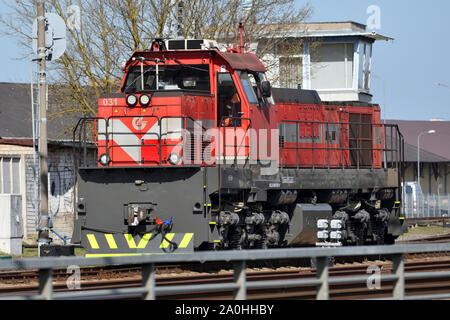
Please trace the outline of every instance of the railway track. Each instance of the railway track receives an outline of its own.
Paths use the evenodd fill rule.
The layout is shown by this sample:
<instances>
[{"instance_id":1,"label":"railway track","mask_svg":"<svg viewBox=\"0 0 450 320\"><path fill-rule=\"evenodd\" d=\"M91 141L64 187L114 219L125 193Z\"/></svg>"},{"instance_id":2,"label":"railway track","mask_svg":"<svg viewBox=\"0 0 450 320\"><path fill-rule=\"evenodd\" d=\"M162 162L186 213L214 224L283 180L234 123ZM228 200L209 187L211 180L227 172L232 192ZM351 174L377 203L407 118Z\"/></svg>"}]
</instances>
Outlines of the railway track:
<instances>
[{"instance_id":1,"label":"railway track","mask_svg":"<svg viewBox=\"0 0 450 320\"><path fill-rule=\"evenodd\" d=\"M436 243L445 243L450 242L450 233L446 233L446 234L437 235L420 237L421 238L400 241L396 241L396 244L415 244Z\"/></svg>"},{"instance_id":2,"label":"railway track","mask_svg":"<svg viewBox=\"0 0 450 320\"><path fill-rule=\"evenodd\" d=\"M141 271L141 267L119 266L121 267L113 266L103 266L101 267L88 267L80 269L80 275L82 279L89 280L113 279L131 277L129 276L140 275ZM0 286L8 284L24 284L38 281L39 276L37 270L13 270L9 271L0 271ZM189 265L185 266L178 265L167 265L157 266L156 274L175 273L180 273L191 267ZM54 281L66 281L68 275L70 275L66 269L55 269L53 272L53 277Z\"/></svg>"},{"instance_id":3,"label":"railway track","mask_svg":"<svg viewBox=\"0 0 450 320\"><path fill-rule=\"evenodd\" d=\"M192 272L178 273L158 273L156 280L157 286L208 284L215 283L230 283L233 279L233 272L229 270L222 270L214 273L196 273ZM330 285L330 299L348 299L385 298L392 295L392 283L388 281L382 281L380 290L368 290L366 284L348 284ZM278 280L293 280L315 278L316 274L315 269L308 268L285 267L277 269L262 268L248 269L247 274L247 281ZM284 288L248 290L247 299L315 299L316 291L315 286L300 286L291 288ZM129 271L126 277L106 278L102 280L89 277L88 272L82 275L81 289L86 290L111 289L115 288L134 287L141 286L141 276L138 270ZM340 265L330 268L329 278L335 278L349 276L364 275L368 276L367 269L369 265L380 267L381 274L390 274L392 270L392 264L385 261L374 261L357 264L348 264ZM417 294L450 292L450 278L428 280L422 279L406 281L406 295ZM417 272L450 271L450 259L428 258L424 260L405 260L405 272ZM198 300L232 299L234 293L226 290L204 293L200 292L185 294L160 295L157 299L182 300ZM24 296L36 294L38 289L37 283L29 283L20 286L14 285L6 285L0 286L0 297L19 295ZM54 292L63 292L68 290L64 279L54 278ZM130 296L104 297L110 299L139 299L140 295ZM113 272L110 268L109 272Z\"/></svg>"},{"instance_id":4,"label":"railway track","mask_svg":"<svg viewBox=\"0 0 450 320\"><path fill-rule=\"evenodd\" d=\"M103 266L101 267L86 267L80 269L80 276L83 281L92 281L108 279L124 279L141 275L141 267L127 266ZM215 273L225 270L231 270L233 266L229 263L210 263L198 264L187 264L183 265L179 264L155 266L157 275L168 275L175 276L181 274L187 274L191 275ZM248 262L249 271L268 270L285 270L287 269L304 272L314 270L311 266L311 260L307 259L292 260L271 262ZM0 271L0 294L2 287L10 285L15 286L22 286L32 283L36 283L39 278L38 270L12 270L10 271ZM377 256L368 256L364 257L344 257L335 259L334 263L338 265L344 265L349 270L353 269L351 264L360 263L363 267L369 265L376 265L389 263L389 257ZM406 254L404 259L409 259L446 258L450 259L450 252L441 252L437 253L417 254ZM64 281L73 273L65 269L55 269L53 272L53 279L55 282ZM341 271L341 272L348 273L348 271Z\"/></svg>"},{"instance_id":5,"label":"railway track","mask_svg":"<svg viewBox=\"0 0 450 320\"><path fill-rule=\"evenodd\" d=\"M218 264L207 263L185 265L177 264L156 266L156 286L205 284L218 283L228 283L232 281L233 274L231 265L226 263ZM141 286L141 268L128 266L106 266L81 268L81 286L83 290L90 290L132 287ZM304 259L286 261L249 263L247 271L247 281L304 279L316 277L315 269L310 267L311 261ZM330 268L329 273L330 278L347 276L366 275L368 266L376 266L380 268L382 274L390 274L393 269L389 257L377 256L339 258L335 260L336 265ZM36 294L38 287L38 270L15 270L0 272L0 297L14 295L29 295ZM450 252L421 254L405 254L405 272L450 271ZM391 295L392 283L384 282L380 290L368 291L366 284L336 285L330 285L330 299L353 299L369 297L374 298L383 298ZM248 290L248 299L314 299L316 294L314 285L295 288L284 288L265 290ZM414 294L427 293L432 290L438 293L450 292L450 279L419 280L406 281L406 294ZM158 299L231 299L234 293L225 291L212 293L176 294L158 296ZM55 292L68 291L66 281L71 274L62 269L57 269L52 272ZM434 242L439 243L450 241L450 234L396 242L404 244L408 243L413 244ZM138 296L116 297L122 299L141 298Z\"/></svg>"}]
</instances>

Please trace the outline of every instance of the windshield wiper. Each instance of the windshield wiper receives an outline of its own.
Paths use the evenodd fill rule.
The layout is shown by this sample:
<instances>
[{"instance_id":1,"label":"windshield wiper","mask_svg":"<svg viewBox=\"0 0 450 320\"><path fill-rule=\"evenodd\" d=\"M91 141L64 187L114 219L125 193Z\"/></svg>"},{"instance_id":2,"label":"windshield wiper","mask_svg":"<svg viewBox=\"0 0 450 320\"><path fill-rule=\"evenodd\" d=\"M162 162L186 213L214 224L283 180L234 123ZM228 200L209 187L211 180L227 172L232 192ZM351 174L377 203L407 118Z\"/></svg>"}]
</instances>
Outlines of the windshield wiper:
<instances>
[{"instance_id":1,"label":"windshield wiper","mask_svg":"<svg viewBox=\"0 0 450 320\"><path fill-rule=\"evenodd\" d=\"M144 62L147 61L152 61L156 63L156 85L156 90L158 90L159 84L158 86L159 76L159 63L165 63L166 59L161 60L156 58L157 59L147 59L143 57L133 57L134 62L135 61L137 60L141 62L140 65L141 73L139 77L138 77L124 89L124 92L128 92L127 91L137 80L141 79L141 89L143 92L144 88L144 75L151 71L155 70L155 69L151 68L151 67L147 70L144 73Z\"/></svg>"},{"instance_id":2,"label":"windshield wiper","mask_svg":"<svg viewBox=\"0 0 450 320\"><path fill-rule=\"evenodd\" d=\"M154 68L150 68L144 72L143 73L141 69L141 74L128 85L124 90L125 94L127 92L129 88L135 84L137 80L142 79L143 81L143 76L147 74L148 72L153 71L154 71ZM141 82L141 89L144 90L144 87Z\"/></svg>"},{"instance_id":3,"label":"windshield wiper","mask_svg":"<svg viewBox=\"0 0 450 320\"><path fill-rule=\"evenodd\" d=\"M179 64L183 67L188 68L199 71L208 72L210 71L208 70L207 70L200 68L194 67L191 65L186 65L184 64L176 58L169 58L171 59L178 63Z\"/></svg>"}]
</instances>

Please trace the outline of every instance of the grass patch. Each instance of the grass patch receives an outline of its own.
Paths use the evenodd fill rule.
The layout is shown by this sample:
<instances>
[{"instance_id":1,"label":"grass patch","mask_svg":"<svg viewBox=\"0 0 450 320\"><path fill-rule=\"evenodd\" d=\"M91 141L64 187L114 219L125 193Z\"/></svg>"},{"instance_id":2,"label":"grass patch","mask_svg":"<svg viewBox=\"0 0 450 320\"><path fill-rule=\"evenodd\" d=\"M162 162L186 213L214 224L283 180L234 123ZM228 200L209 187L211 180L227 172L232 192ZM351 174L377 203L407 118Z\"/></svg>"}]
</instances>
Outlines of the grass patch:
<instances>
[{"instance_id":1,"label":"grass patch","mask_svg":"<svg viewBox=\"0 0 450 320\"><path fill-rule=\"evenodd\" d=\"M75 248L75 255L78 256L84 256L86 254L86 250L83 248Z\"/></svg>"},{"instance_id":2,"label":"grass patch","mask_svg":"<svg viewBox=\"0 0 450 320\"><path fill-rule=\"evenodd\" d=\"M450 228L445 228L441 225L431 225L429 226L413 226L409 227L409 234L412 235L438 235L448 233L450 233Z\"/></svg>"},{"instance_id":3,"label":"grass patch","mask_svg":"<svg viewBox=\"0 0 450 320\"><path fill-rule=\"evenodd\" d=\"M38 257L38 249L36 248L23 248L23 250L22 257L25 258Z\"/></svg>"},{"instance_id":4,"label":"grass patch","mask_svg":"<svg viewBox=\"0 0 450 320\"><path fill-rule=\"evenodd\" d=\"M11 256L14 258L34 258L38 257L38 248L23 248L22 256L17 256L8 254L1 251L0 252L0 256ZM78 256L83 256L86 254L86 250L83 248L75 248L75 255Z\"/></svg>"},{"instance_id":5,"label":"grass patch","mask_svg":"<svg viewBox=\"0 0 450 320\"><path fill-rule=\"evenodd\" d=\"M10 254L0 251L0 256L3 257L7 257L12 256Z\"/></svg>"}]
</instances>

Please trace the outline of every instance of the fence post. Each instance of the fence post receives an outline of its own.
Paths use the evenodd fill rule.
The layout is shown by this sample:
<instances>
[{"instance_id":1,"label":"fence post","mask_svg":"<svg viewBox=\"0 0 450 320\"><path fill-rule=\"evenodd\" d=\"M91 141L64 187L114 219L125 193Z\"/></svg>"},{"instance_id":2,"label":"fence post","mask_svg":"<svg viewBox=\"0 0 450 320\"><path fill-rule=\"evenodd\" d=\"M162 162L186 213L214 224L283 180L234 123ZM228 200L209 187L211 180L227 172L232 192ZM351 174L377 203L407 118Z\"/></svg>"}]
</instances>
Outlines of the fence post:
<instances>
[{"instance_id":1,"label":"fence post","mask_svg":"<svg viewBox=\"0 0 450 320\"><path fill-rule=\"evenodd\" d=\"M43 297L43 298L47 300L51 300L52 298L53 285L52 281L53 281L52 269L40 269L39 272L39 295Z\"/></svg>"},{"instance_id":2,"label":"fence post","mask_svg":"<svg viewBox=\"0 0 450 320\"><path fill-rule=\"evenodd\" d=\"M404 258L403 254L398 254L393 256L393 271L392 269L393 274L397 276L397 279L393 281L393 295L394 299L400 300L404 300L405 294L405 288L404 267Z\"/></svg>"},{"instance_id":3,"label":"fence post","mask_svg":"<svg viewBox=\"0 0 450 320\"><path fill-rule=\"evenodd\" d=\"M234 294L233 295L235 300L246 300L246 261L239 261L234 264L234 283L238 284L239 288L234 290Z\"/></svg>"},{"instance_id":4,"label":"fence post","mask_svg":"<svg viewBox=\"0 0 450 320\"><path fill-rule=\"evenodd\" d=\"M144 300L155 300L155 272L154 265L152 264L143 264L142 267L142 283L146 290L148 291L143 295Z\"/></svg>"},{"instance_id":5,"label":"fence post","mask_svg":"<svg viewBox=\"0 0 450 320\"><path fill-rule=\"evenodd\" d=\"M317 288L317 294L316 299L319 300L328 300L329 298L328 276L328 257L317 257L316 260L317 265L316 269L317 277L321 282L321 283Z\"/></svg>"}]
</instances>

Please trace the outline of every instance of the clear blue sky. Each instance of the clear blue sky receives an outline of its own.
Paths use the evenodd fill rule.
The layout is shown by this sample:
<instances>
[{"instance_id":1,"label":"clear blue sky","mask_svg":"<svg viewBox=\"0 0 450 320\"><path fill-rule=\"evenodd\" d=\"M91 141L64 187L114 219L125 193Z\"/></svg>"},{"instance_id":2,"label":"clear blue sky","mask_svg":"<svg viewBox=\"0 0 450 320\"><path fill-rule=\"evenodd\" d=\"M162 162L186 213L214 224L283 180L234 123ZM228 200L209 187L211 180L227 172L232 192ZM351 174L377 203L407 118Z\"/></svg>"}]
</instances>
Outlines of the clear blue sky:
<instances>
[{"instance_id":1,"label":"clear blue sky","mask_svg":"<svg viewBox=\"0 0 450 320\"><path fill-rule=\"evenodd\" d=\"M376 31L381 34L395 38L393 42L378 41L374 47L372 72L385 80L386 84L387 117L391 119L420 120L428 120L432 118L441 118L450 121L450 88L437 86L433 82L439 82L450 85L450 20L447 16L450 12L450 0L394 0L309 0L314 8L314 13L310 21L320 22L325 21L347 21L351 20L365 24L369 16L366 12L369 5L377 5L381 10L381 29ZM30 66L29 62L13 59L21 54L15 43L14 39L0 37L2 48L0 52L0 82L29 82L30 74ZM384 99L382 85L380 79L372 78L372 92L374 96L374 102L382 104ZM0 0L0 11L6 10ZM297 0L299 5L307 2L303 0Z\"/></svg>"}]
</instances>

